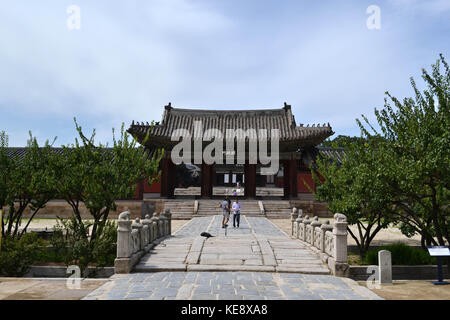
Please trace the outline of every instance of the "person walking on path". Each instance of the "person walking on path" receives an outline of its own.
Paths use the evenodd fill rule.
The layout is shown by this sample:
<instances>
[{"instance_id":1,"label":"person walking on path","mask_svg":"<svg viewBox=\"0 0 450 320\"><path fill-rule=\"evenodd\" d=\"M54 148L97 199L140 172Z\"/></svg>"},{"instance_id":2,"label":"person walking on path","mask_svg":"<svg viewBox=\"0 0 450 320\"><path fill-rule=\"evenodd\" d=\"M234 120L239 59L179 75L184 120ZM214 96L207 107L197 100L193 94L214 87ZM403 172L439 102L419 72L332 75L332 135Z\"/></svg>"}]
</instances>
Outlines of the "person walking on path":
<instances>
[{"instance_id":1,"label":"person walking on path","mask_svg":"<svg viewBox=\"0 0 450 320\"><path fill-rule=\"evenodd\" d=\"M234 214L233 215L233 227L236 227L236 224L239 229L240 219L241 208L241 204L239 201L237 197L234 203L233 201L232 209Z\"/></svg>"},{"instance_id":2,"label":"person walking on path","mask_svg":"<svg viewBox=\"0 0 450 320\"><path fill-rule=\"evenodd\" d=\"M225 228L226 227L229 220L230 214L230 201L228 197L226 197L222 202L220 206L221 206L223 214L222 227L223 228Z\"/></svg>"}]
</instances>

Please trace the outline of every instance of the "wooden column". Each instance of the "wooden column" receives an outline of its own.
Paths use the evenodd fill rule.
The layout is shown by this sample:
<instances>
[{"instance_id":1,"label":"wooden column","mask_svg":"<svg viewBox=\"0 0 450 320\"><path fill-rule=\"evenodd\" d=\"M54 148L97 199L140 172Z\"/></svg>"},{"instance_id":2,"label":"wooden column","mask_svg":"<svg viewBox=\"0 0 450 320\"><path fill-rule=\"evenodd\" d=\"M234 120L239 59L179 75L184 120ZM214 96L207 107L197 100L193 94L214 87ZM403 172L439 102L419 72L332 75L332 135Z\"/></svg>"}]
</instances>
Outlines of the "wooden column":
<instances>
[{"instance_id":1,"label":"wooden column","mask_svg":"<svg viewBox=\"0 0 450 320\"><path fill-rule=\"evenodd\" d=\"M171 198L174 196L174 192L176 176L176 167L174 163L172 162L170 158L165 157L161 161L161 197L167 198Z\"/></svg>"},{"instance_id":2,"label":"wooden column","mask_svg":"<svg viewBox=\"0 0 450 320\"><path fill-rule=\"evenodd\" d=\"M289 161L290 187L290 197L293 198L297 198L298 194L297 179L297 160L292 158Z\"/></svg>"},{"instance_id":3,"label":"wooden column","mask_svg":"<svg viewBox=\"0 0 450 320\"><path fill-rule=\"evenodd\" d=\"M212 190L213 166L205 163L202 163L201 171L201 197L204 198L211 198L212 196Z\"/></svg>"},{"instance_id":4,"label":"wooden column","mask_svg":"<svg viewBox=\"0 0 450 320\"><path fill-rule=\"evenodd\" d=\"M283 167L283 181L284 197L282 198L288 199L290 198L291 192L290 171L289 160L281 160L280 162L282 163Z\"/></svg>"},{"instance_id":5,"label":"wooden column","mask_svg":"<svg viewBox=\"0 0 450 320\"><path fill-rule=\"evenodd\" d=\"M137 186L138 192L138 200L143 200L144 188L144 186L145 180L143 180L139 182Z\"/></svg>"},{"instance_id":6,"label":"wooden column","mask_svg":"<svg viewBox=\"0 0 450 320\"><path fill-rule=\"evenodd\" d=\"M297 160L292 157L291 159L287 160L282 160L281 162L283 166L284 173L283 178L284 198L286 199L293 198L297 198L298 194L297 179Z\"/></svg>"},{"instance_id":7,"label":"wooden column","mask_svg":"<svg viewBox=\"0 0 450 320\"><path fill-rule=\"evenodd\" d=\"M244 166L245 183L245 187L244 194L246 198L255 198L256 196L256 164L251 164L245 163Z\"/></svg>"}]
</instances>

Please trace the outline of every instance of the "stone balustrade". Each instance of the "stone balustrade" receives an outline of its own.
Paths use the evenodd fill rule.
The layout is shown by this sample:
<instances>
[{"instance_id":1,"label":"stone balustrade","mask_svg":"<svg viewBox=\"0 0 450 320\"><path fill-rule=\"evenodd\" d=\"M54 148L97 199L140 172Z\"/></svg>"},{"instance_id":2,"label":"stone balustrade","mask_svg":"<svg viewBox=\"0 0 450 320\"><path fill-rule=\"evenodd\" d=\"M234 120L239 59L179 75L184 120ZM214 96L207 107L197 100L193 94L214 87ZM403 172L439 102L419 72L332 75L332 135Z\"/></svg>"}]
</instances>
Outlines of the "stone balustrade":
<instances>
[{"instance_id":1,"label":"stone balustrade","mask_svg":"<svg viewBox=\"0 0 450 320\"><path fill-rule=\"evenodd\" d=\"M347 276L349 269L347 254L347 223L345 215L338 213L334 215L335 222L332 226L328 220L324 223L319 222L318 217L311 219L307 215L303 218L303 211L299 208L297 217L295 217L298 209L294 208L291 215L292 229L291 236L302 241L321 257L322 261L327 264L334 275L341 276Z\"/></svg>"},{"instance_id":2,"label":"stone balustrade","mask_svg":"<svg viewBox=\"0 0 450 320\"><path fill-rule=\"evenodd\" d=\"M164 213L158 214L155 212L151 218L148 213L142 221L137 217L134 221L130 219L130 212L126 211L121 213L118 219L117 252L117 256L115 260L115 273L130 273L132 269L142 256L148 252L153 246L159 243L161 239L171 234L171 214L169 209L166 209Z\"/></svg>"}]
</instances>

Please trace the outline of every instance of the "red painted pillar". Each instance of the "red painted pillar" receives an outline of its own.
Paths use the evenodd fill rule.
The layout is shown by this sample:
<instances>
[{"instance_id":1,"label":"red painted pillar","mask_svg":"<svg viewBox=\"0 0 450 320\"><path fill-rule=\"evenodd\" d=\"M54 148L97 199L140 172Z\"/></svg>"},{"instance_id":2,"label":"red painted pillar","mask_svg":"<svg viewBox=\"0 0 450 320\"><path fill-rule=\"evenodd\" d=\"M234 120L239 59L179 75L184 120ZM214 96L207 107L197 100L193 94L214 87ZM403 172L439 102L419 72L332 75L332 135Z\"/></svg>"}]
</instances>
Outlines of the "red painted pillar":
<instances>
[{"instance_id":1,"label":"red painted pillar","mask_svg":"<svg viewBox=\"0 0 450 320\"><path fill-rule=\"evenodd\" d=\"M212 184L213 166L207 164L203 162L202 165L201 170L201 197L204 198L211 198L212 196Z\"/></svg>"},{"instance_id":2,"label":"red painted pillar","mask_svg":"<svg viewBox=\"0 0 450 320\"><path fill-rule=\"evenodd\" d=\"M172 159L164 157L161 161L161 197L167 198L171 198L174 196L174 192L176 176L176 168L174 164L171 160Z\"/></svg>"},{"instance_id":3,"label":"red painted pillar","mask_svg":"<svg viewBox=\"0 0 450 320\"><path fill-rule=\"evenodd\" d=\"M291 186L290 175L290 169L289 160L281 160L280 162L282 163L283 167L283 181L284 197L282 198L289 199L291 195L291 189L290 191Z\"/></svg>"},{"instance_id":4,"label":"red painted pillar","mask_svg":"<svg viewBox=\"0 0 450 320\"><path fill-rule=\"evenodd\" d=\"M290 178L289 176L290 184L290 197L293 198L297 198L298 194L297 177L297 163L296 159L291 158L293 159L289 160L289 172Z\"/></svg>"},{"instance_id":5,"label":"red painted pillar","mask_svg":"<svg viewBox=\"0 0 450 320\"><path fill-rule=\"evenodd\" d=\"M246 163L244 165L245 185L244 194L246 198L255 198L256 196L256 164L252 164Z\"/></svg>"}]
</instances>

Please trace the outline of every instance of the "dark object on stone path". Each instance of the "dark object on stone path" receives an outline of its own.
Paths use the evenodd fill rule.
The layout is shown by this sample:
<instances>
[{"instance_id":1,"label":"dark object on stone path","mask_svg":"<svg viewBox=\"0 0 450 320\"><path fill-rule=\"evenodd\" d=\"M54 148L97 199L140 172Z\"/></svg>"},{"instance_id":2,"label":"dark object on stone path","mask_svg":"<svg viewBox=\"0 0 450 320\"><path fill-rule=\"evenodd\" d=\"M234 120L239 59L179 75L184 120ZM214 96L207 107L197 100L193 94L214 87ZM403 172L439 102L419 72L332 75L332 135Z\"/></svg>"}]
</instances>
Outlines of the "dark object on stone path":
<instances>
[{"instance_id":1,"label":"dark object on stone path","mask_svg":"<svg viewBox=\"0 0 450 320\"><path fill-rule=\"evenodd\" d=\"M210 234L206 232L202 232L200 235L207 238L213 237L215 237Z\"/></svg>"}]
</instances>

